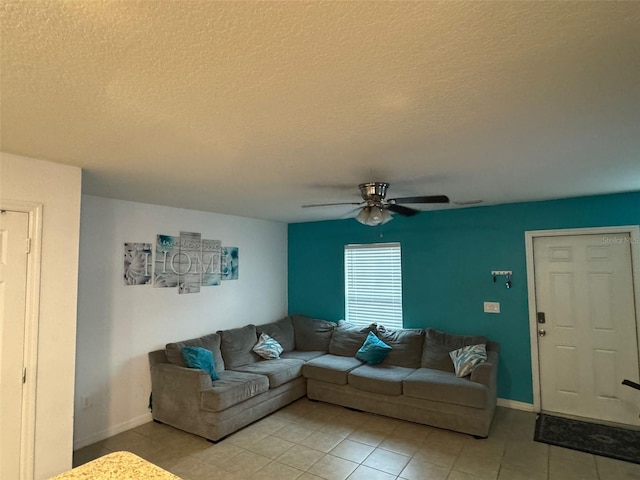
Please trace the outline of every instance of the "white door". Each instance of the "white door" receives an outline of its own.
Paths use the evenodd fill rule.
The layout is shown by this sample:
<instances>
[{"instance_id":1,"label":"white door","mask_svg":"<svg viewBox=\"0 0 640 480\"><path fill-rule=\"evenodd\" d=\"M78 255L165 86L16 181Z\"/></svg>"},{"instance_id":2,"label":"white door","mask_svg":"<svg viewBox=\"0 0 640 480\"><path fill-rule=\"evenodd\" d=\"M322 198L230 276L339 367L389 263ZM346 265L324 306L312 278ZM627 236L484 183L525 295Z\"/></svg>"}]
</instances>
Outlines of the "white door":
<instances>
[{"instance_id":1,"label":"white door","mask_svg":"<svg viewBox=\"0 0 640 480\"><path fill-rule=\"evenodd\" d=\"M27 259L28 213L1 211L0 216L0 479L20 479L22 412L22 401L24 353L25 314Z\"/></svg>"},{"instance_id":2,"label":"white door","mask_svg":"<svg viewBox=\"0 0 640 480\"><path fill-rule=\"evenodd\" d=\"M534 258L540 377L541 409L546 411L639 426L640 397L639 392L621 384L623 378L639 382L639 365L631 254L629 233L588 235L540 237L534 239ZM545 323L540 323L543 312Z\"/></svg>"}]
</instances>

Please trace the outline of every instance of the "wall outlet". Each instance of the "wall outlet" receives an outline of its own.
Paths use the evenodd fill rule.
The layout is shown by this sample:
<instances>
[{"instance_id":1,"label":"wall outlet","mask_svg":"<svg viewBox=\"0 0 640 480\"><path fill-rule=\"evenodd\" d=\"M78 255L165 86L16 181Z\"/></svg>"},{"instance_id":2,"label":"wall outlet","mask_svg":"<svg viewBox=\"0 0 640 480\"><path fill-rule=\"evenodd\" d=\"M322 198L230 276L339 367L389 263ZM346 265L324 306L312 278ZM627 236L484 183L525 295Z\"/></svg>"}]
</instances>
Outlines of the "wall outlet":
<instances>
[{"instance_id":1,"label":"wall outlet","mask_svg":"<svg viewBox=\"0 0 640 480\"><path fill-rule=\"evenodd\" d=\"M500 303L498 302L484 302L484 312L487 313L500 313Z\"/></svg>"}]
</instances>

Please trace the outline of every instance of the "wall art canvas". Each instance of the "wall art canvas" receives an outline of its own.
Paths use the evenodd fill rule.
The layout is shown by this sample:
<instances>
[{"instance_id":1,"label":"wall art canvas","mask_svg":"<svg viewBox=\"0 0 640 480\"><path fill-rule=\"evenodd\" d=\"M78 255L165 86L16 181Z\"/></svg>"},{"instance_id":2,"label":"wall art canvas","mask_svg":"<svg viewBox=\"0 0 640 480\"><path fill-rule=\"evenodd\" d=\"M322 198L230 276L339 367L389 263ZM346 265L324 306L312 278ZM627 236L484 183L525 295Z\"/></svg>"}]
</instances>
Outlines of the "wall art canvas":
<instances>
[{"instance_id":1,"label":"wall art canvas","mask_svg":"<svg viewBox=\"0 0 640 480\"><path fill-rule=\"evenodd\" d=\"M213 286L220 285L221 281L221 271L220 267L221 263L221 240L216 240L202 239L202 277L201 286Z\"/></svg>"},{"instance_id":2,"label":"wall art canvas","mask_svg":"<svg viewBox=\"0 0 640 480\"><path fill-rule=\"evenodd\" d=\"M221 266L222 280L237 280L239 277L239 251L238 247L222 247L221 262Z\"/></svg>"},{"instance_id":3,"label":"wall art canvas","mask_svg":"<svg viewBox=\"0 0 640 480\"><path fill-rule=\"evenodd\" d=\"M178 266L180 247L179 241L181 237L158 234L156 240L156 253L154 269L154 274L153 287L166 288L178 286Z\"/></svg>"},{"instance_id":4,"label":"wall art canvas","mask_svg":"<svg viewBox=\"0 0 640 480\"><path fill-rule=\"evenodd\" d=\"M143 285L151 283L152 259L152 244L148 243L137 243L131 242L129 243L124 243L124 284L128 286L131 285Z\"/></svg>"},{"instance_id":5,"label":"wall art canvas","mask_svg":"<svg viewBox=\"0 0 640 480\"><path fill-rule=\"evenodd\" d=\"M201 255L202 249L201 234L192 232L181 232L180 234L178 292L180 294L199 293L201 284Z\"/></svg>"}]
</instances>

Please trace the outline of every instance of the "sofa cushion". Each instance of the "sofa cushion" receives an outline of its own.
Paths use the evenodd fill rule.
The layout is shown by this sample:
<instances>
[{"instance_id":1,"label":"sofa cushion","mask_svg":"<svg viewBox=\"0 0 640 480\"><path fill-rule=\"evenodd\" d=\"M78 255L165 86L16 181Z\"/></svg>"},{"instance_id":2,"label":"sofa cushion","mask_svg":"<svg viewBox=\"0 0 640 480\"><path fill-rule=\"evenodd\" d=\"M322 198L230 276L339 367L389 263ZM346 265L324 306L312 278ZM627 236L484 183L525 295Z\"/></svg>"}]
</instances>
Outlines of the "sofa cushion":
<instances>
[{"instance_id":1,"label":"sofa cushion","mask_svg":"<svg viewBox=\"0 0 640 480\"><path fill-rule=\"evenodd\" d=\"M378 326L377 331L377 335L383 342L393 348L384 361L384 363L397 366L417 369L420 365L424 340L424 331L420 329L390 329L383 326Z\"/></svg>"},{"instance_id":2,"label":"sofa cushion","mask_svg":"<svg viewBox=\"0 0 640 480\"><path fill-rule=\"evenodd\" d=\"M382 362L392 349L392 348L379 339L373 332L369 332L365 341L358 351L356 353L354 357L370 365L375 365Z\"/></svg>"},{"instance_id":3,"label":"sofa cushion","mask_svg":"<svg viewBox=\"0 0 640 480\"><path fill-rule=\"evenodd\" d=\"M483 336L469 336L455 335L443 332L433 329L427 329L425 332L424 344L422 356L421 367L430 368L451 372L455 371L453 363L448 353L465 346L480 344L487 344L487 339Z\"/></svg>"},{"instance_id":4,"label":"sofa cushion","mask_svg":"<svg viewBox=\"0 0 640 480\"><path fill-rule=\"evenodd\" d=\"M304 351L295 350L287 352L283 352L280 357L284 359L288 358L299 359L307 362L313 359L326 354L326 352L318 351Z\"/></svg>"},{"instance_id":5,"label":"sofa cushion","mask_svg":"<svg viewBox=\"0 0 640 480\"><path fill-rule=\"evenodd\" d=\"M305 378L309 378L339 385L346 385L348 382L348 375L351 370L362 365L362 362L353 357L338 356L329 354L315 358L307 362L303 367L302 371Z\"/></svg>"},{"instance_id":6,"label":"sofa cushion","mask_svg":"<svg viewBox=\"0 0 640 480\"><path fill-rule=\"evenodd\" d=\"M295 337L295 346L297 350L306 351L321 351L328 352L331 338L336 325L334 322L312 319L303 316L295 315L292 318Z\"/></svg>"},{"instance_id":7,"label":"sofa cushion","mask_svg":"<svg viewBox=\"0 0 640 480\"><path fill-rule=\"evenodd\" d=\"M221 338L221 352L227 369L233 369L236 367L256 362L261 358L252 350L257 340L256 327L250 324L240 328L218 331Z\"/></svg>"},{"instance_id":8,"label":"sofa cushion","mask_svg":"<svg viewBox=\"0 0 640 480\"><path fill-rule=\"evenodd\" d=\"M368 392L386 395L392 395L397 396L403 394L403 380L408 376L415 371L415 369L392 365L382 363L377 365L363 365L349 372L348 379L348 383L351 387Z\"/></svg>"},{"instance_id":9,"label":"sofa cushion","mask_svg":"<svg viewBox=\"0 0 640 480\"><path fill-rule=\"evenodd\" d=\"M275 388L296 378L302 376L302 368L304 361L296 359L275 359L271 360L265 360L233 368L236 371L262 375L268 378L270 388Z\"/></svg>"},{"instance_id":10,"label":"sofa cushion","mask_svg":"<svg viewBox=\"0 0 640 480\"><path fill-rule=\"evenodd\" d=\"M460 348L449 353L454 365L456 377L463 377L471 374L477 365L487 360L486 345L484 344L479 344Z\"/></svg>"},{"instance_id":11,"label":"sofa cushion","mask_svg":"<svg viewBox=\"0 0 640 480\"><path fill-rule=\"evenodd\" d=\"M266 359L275 359L279 358L283 350L282 346L274 339L265 333L261 333L257 343L253 348L253 351L263 358Z\"/></svg>"},{"instance_id":12,"label":"sofa cushion","mask_svg":"<svg viewBox=\"0 0 640 480\"><path fill-rule=\"evenodd\" d=\"M455 373L426 368L419 368L403 380L403 392L405 396L441 402L484 409L489 407L489 391L485 385L470 381L466 378L457 378Z\"/></svg>"},{"instance_id":13,"label":"sofa cushion","mask_svg":"<svg viewBox=\"0 0 640 480\"><path fill-rule=\"evenodd\" d=\"M284 353L295 349L295 339L293 326L291 317L286 317L275 322L256 326L257 334L265 333L277 341L283 347Z\"/></svg>"},{"instance_id":14,"label":"sofa cushion","mask_svg":"<svg viewBox=\"0 0 640 480\"><path fill-rule=\"evenodd\" d=\"M225 364L222 357L220 348L221 344L221 337L216 333L215 333L188 340L166 344L165 351L167 358L170 363L184 367L186 367L182 354L182 349L185 347L198 347L205 348L212 351L216 370L219 372L225 370Z\"/></svg>"},{"instance_id":15,"label":"sofa cushion","mask_svg":"<svg viewBox=\"0 0 640 480\"><path fill-rule=\"evenodd\" d=\"M182 352L183 358L187 367L203 370L208 373L212 380L213 381L218 380L219 377L215 369L213 354L210 350L200 347L183 347Z\"/></svg>"},{"instance_id":16,"label":"sofa cushion","mask_svg":"<svg viewBox=\"0 0 640 480\"><path fill-rule=\"evenodd\" d=\"M215 412L219 412L239 403L269 390L269 380L266 376L227 370L219 373L220 379L214 383L212 388L201 393L201 409Z\"/></svg>"},{"instance_id":17,"label":"sofa cushion","mask_svg":"<svg viewBox=\"0 0 640 480\"><path fill-rule=\"evenodd\" d=\"M344 320L340 320L337 325L334 331L329 344L329 354L353 357L367 339L368 333L375 332L375 324L364 327L353 324Z\"/></svg>"}]
</instances>

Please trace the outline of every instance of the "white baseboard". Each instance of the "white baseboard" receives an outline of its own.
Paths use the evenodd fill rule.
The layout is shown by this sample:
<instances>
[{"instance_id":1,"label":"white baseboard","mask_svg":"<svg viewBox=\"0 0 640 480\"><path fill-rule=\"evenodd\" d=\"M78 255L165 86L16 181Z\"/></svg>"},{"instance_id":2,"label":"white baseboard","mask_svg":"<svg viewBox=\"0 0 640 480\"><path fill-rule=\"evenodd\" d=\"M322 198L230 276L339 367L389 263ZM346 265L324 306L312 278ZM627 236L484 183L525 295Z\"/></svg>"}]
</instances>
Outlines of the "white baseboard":
<instances>
[{"instance_id":1,"label":"white baseboard","mask_svg":"<svg viewBox=\"0 0 640 480\"><path fill-rule=\"evenodd\" d=\"M512 400L508 399L498 398L497 401L497 405L503 407L515 409L530 412L534 412L533 404Z\"/></svg>"},{"instance_id":2,"label":"white baseboard","mask_svg":"<svg viewBox=\"0 0 640 480\"><path fill-rule=\"evenodd\" d=\"M74 439L74 450L87 446L128 430L152 421L152 413L147 413L137 417L95 433L87 437L78 439Z\"/></svg>"}]
</instances>

